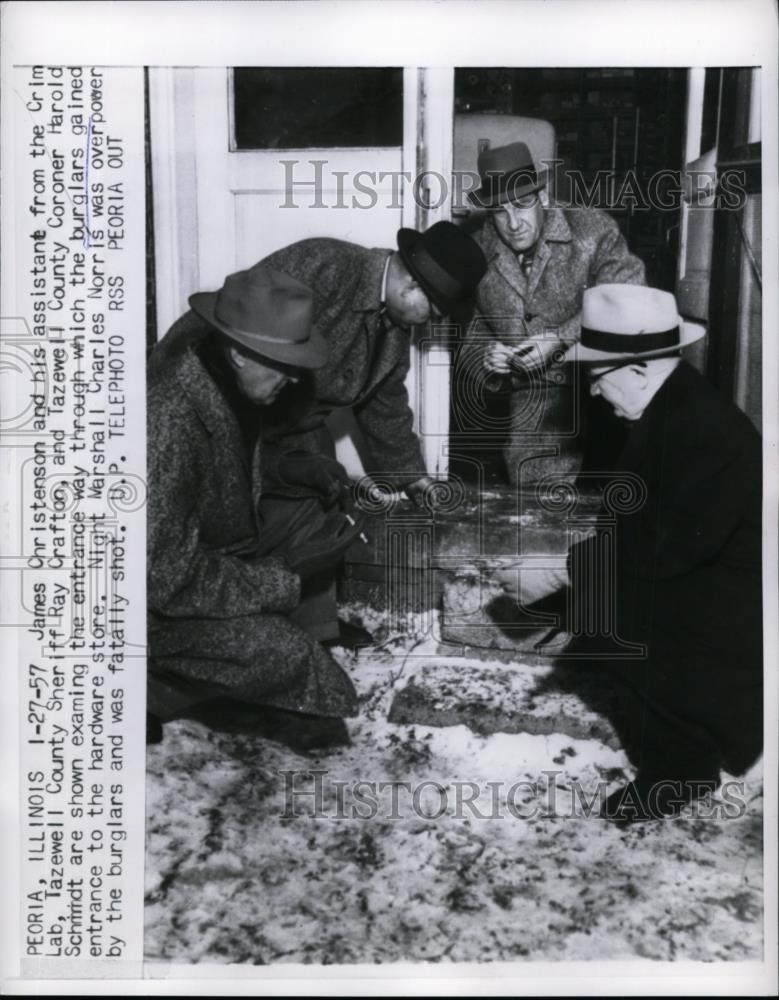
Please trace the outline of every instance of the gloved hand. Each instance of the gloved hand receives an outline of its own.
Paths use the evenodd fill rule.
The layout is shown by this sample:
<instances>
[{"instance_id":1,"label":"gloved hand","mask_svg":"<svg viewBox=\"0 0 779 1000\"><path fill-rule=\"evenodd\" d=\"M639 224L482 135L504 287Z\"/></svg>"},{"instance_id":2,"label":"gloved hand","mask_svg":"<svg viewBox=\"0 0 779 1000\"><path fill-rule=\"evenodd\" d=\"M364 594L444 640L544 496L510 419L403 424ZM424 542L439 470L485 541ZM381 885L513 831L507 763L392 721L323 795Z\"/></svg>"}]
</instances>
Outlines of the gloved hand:
<instances>
[{"instance_id":1,"label":"gloved hand","mask_svg":"<svg viewBox=\"0 0 779 1000\"><path fill-rule=\"evenodd\" d=\"M278 461L277 470L277 478L282 487L291 488L297 496L312 494L320 497L328 507L337 501L344 487L350 484L349 476L341 464L328 456L300 451L291 451L282 455Z\"/></svg>"},{"instance_id":2,"label":"gloved hand","mask_svg":"<svg viewBox=\"0 0 779 1000\"><path fill-rule=\"evenodd\" d=\"M347 550L360 535L363 528L362 520L353 514L354 525L350 524L346 516L339 511L328 514L319 529L298 545L286 553L285 560L290 569L304 580L325 570L335 568Z\"/></svg>"},{"instance_id":3,"label":"gloved hand","mask_svg":"<svg viewBox=\"0 0 779 1000\"><path fill-rule=\"evenodd\" d=\"M567 554L550 554L542 556L519 558L516 567L496 571L492 577L499 583L506 594L524 606L530 605L547 597L568 585L570 581L567 566Z\"/></svg>"}]
</instances>

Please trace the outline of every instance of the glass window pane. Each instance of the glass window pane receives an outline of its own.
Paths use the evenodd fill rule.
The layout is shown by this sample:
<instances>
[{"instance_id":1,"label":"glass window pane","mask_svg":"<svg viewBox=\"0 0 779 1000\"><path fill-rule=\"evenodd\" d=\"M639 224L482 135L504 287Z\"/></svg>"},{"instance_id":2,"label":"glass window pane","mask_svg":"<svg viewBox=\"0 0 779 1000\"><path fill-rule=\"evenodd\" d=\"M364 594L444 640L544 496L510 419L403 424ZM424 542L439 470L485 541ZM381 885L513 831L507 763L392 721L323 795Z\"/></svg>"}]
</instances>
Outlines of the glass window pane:
<instances>
[{"instance_id":1,"label":"glass window pane","mask_svg":"<svg viewBox=\"0 0 779 1000\"><path fill-rule=\"evenodd\" d=\"M403 125L403 71L399 68L234 68L234 148L238 150L365 147L396 147L402 145Z\"/></svg>"}]
</instances>

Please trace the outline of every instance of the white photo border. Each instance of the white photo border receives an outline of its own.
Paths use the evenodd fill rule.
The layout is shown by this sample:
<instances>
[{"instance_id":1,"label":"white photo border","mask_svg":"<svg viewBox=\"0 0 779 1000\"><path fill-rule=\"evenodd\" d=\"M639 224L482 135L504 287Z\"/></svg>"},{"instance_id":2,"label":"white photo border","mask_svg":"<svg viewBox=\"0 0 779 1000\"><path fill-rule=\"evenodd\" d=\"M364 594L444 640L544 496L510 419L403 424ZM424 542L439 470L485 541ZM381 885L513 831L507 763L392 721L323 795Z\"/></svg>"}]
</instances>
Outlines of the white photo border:
<instances>
[{"instance_id":1,"label":"white photo border","mask_svg":"<svg viewBox=\"0 0 779 1000\"><path fill-rule=\"evenodd\" d=\"M766 335L778 328L779 266L777 176L777 30L775 5L768 0L486 0L354 2L169 2L6 2L1 9L3 110L9 107L8 81L14 64L89 64L142 66L327 65L474 66L758 66L762 67L763 205L763 271L775 277L763 289L763 405L765 472L764 545L765 663L777 663L777 459L779 391L777 338ZM227 995L411 995L417 993L439 995L607 995L654 992L675 995L766 995L776 989L777 674L771 669L765 677L765 963L621 962L513 963L331 967L299 966L256 968L174 964L145 966L145 980L24 981L17 979L18 910L14 890L7 893L2 912L2 958L4 991L20 994ZM0 747L6 765L2 793L4 848L0 881L7 889L16 886L18 782L14 766L18 736L13 683L3 696Z\"/></svg>"}]
</instances>

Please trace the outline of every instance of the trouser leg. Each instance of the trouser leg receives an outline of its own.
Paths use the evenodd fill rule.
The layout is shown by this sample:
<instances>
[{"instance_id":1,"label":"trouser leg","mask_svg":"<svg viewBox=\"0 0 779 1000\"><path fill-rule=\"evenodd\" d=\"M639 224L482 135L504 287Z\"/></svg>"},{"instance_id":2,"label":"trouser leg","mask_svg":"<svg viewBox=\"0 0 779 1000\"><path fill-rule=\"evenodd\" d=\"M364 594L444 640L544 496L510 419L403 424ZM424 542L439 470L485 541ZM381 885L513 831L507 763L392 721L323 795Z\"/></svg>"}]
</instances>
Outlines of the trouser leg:
<instances>
[{"instance_id":1,"label":"trouser leg","mask_svg":"<svg viewBox=\"0 0 779 1000\"><path fill-rule=\"evenodd\" d=\"M513 486L523 486L535 482L549 475L574 477L581 463L581 437L578 422L580 416L575 407L576 397L573 385L564 384L557 387L539 376L527 380L512 392L510 407L510 427L504 455L508 478Z\"/></svg>"},{"instance_id":2,"label":"trouser leg","mask_svg":"<svg viewBox=\"0 0 779 1000\"><path fill-rule=\"evenodd\" d=\"M631 761L640 773L656 780L707 780L718 775L723 762L716 738L700 721L684 711L684 706L671 703L667 700L661 700L620 682L615 689L623 713L626 750Z\"/></svg>"}]
</instances>

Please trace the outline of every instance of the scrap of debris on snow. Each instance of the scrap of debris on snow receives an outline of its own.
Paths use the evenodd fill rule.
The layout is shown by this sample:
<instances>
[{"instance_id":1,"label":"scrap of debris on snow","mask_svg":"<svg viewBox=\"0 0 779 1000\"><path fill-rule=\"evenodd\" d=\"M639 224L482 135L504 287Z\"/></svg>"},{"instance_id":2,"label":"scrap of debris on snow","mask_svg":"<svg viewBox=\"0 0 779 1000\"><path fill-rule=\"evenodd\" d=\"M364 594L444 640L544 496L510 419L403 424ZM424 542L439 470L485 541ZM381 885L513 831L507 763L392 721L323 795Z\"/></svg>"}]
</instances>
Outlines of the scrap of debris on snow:
<instances>
[{"instance_id":1,"label":"scrap of debris on snow","mask_svg":"<svg viewBox=\"0 0 779 1000\"><path fill-rule=\"evenodd\" d=\"M601 959L756 960L762 958L762 784L759 764L744 779L743 794L720 790L708 815L694 816L689 809L676 819L618 828L582 811L600 786L611 791L633 774L606 721L593 716L574 696L539 686L549 668L442 654L435 640L405 636L356 653L335 650L361 694L360 715L350 722L353 744L334 752L301 756L244 728L239 732L216 731L189 719L166 724L164 743L148 748L146 951L148 960L255 964ZM505 801L512 785L513 814Z\"/></svg>"}]
</instances>

